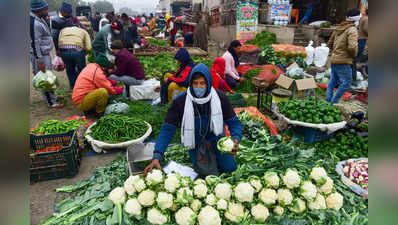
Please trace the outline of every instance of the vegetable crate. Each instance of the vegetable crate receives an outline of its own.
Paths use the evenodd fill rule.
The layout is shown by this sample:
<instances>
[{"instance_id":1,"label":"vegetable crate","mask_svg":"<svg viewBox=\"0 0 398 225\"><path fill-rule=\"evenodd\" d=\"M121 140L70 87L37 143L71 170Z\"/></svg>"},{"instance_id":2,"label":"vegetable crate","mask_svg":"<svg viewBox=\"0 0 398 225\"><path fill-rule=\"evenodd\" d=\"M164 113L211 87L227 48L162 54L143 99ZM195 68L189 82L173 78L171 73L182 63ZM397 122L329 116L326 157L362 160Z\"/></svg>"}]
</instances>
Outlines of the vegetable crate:
<instances>
[{"instance_id":1,"label":"vegetable crate","mask_svg":"<svg viewBox=\"0 0 398 225\"><path fill-rule=\"evenodd\" d=\"M333 134L335 133L329 134L326 132L318 130L320 129L309 128L311 127L294 126L293 129L295 132L301 135L303 135L304 139L304 142L309 143L313 143L320 142L331 138L335 135Z\"/></svg>"},{"instance_id":2,"label":"vegetable crate","mask_svg":"<svg viewBox=\"0 0 398 225\"><path fill-rule=\"evenodd\" d=\"M241 93L236 93L238 94L228 95L227 94L229 101L230 101L233 108L238 108L245 107L247 106L246 101L244 97Z\"/></svg>"},{"instance_id":3,"label":"vegetable crate","mask_svg":"<svg viewBox=\"0 0 398 225\"><path fill-rule=\"evenodd\" d=\"M78 144L77 135L75 131L71 131L62 134L40 135L35 135L31 134L30 137L31 152L29 156L30 160L30 182L36 182L54 179L72 177L77 174L80 166L81 154Z\"/></svg>"}]
</instances>

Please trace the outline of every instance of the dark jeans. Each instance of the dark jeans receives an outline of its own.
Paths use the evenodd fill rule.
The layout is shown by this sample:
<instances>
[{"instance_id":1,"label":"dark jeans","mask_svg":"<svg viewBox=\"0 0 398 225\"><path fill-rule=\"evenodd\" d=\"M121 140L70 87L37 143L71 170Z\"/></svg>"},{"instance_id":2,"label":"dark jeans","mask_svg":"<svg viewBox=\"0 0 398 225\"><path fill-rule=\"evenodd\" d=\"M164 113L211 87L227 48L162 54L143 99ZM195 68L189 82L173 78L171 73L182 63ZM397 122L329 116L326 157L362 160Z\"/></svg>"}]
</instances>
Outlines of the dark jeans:
<instances>
[{"instance_id":1,"label":"dark jeans","mask_svg":"<svg viewBox=\"0 0 398 225\"><path fill-rule=\"evenodd\" d=\"M332 64L331 67L331 78L328 84L326 96L326 101L330 102L332 105L338 103L344 93L350 89L352 82L352 65L346 64ZM335 94L333 95L334 88L336 87L339 86Z\"/></svg>"},{"instance_id":2,"label":"dark jeans","mask_svg":"<svg viewBox=\"0 0 398 225\"><path fill-rule=\"evenodd\" d=\"M239 81L234 79L231 75L227 74L226 73L226 78L225 80L228 85L231 89L234 89L237 85L239 82ZM241 73L239 73L239 76L242 77Z\"/></svg>"},{"instance_id":3,"label":"dark jeans","mask_svg":"<svg viewBox=\"0 0 398 225\"><path fill-rule=\"evenodd\" d=\"M66 71L69 81L71 90L72 89L73 89L77 78L80 73L86 66L86 61L84 51L65 50L61 50L61 57L66 67Z\"/></svg>"},{"instance_id":4,"label":"dark jeans","mask_svg":"<svg viewBox=\"0 0 398 225\"><path fill-rule=\"evenodd\" d=\"M304 17L299 21L299 24L302 24L306 22L309 22L313 9L313 7L312 6L308 6L305 13Z\"/></svg>"},{"instance_id":5,"label":"dark jeans","mask_svg":"<svg viewBox=\"0 0 398 225\"><path fill-rule=\"evenodd\" d=\"M356 60L358 62L360 62L360 58L363 53L364 50L366 45L367 41L366 39L360 39L362 40L358 40L358 54Z\"/></svg>"},{"instance_id":6,"label":"dark jeans","mask_svg":"<svg viewBox=\"0 0 398 225\"><path fill-rule=\"evenodd\" d=\"M171 40L171 46L175 46L175 35L171 35L170 42Z\"/></svg>"}]
</instances>

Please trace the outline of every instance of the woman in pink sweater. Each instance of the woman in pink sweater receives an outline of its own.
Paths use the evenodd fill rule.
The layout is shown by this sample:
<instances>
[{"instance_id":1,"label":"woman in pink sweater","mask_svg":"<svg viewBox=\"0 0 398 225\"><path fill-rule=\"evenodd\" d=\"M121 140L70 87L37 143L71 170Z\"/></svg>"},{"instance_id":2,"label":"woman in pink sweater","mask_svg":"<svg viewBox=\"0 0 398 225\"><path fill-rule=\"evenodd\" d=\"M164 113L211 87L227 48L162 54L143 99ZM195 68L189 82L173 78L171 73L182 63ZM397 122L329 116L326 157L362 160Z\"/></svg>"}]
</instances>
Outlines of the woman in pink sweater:
<instances>
[{"instance_id":1,"label":"woman in pink sweater","mask_svg":"<svg viewBox=\"0 0 398 225\"><path fill-rule=\"evenodd\" d=\"M238 53L239 55L240 51L240 47L242 46L240 42L237 40L233 40L235 41L232 41L227 51L224 53L223 58L225 59L226 63L225 73L226 75L226 81L227 83L232 89L236 87L237 83L243 81L243 77L241 77L241 74L237 72L236 68L240 65Z\"/></svg>"}]
</instances>

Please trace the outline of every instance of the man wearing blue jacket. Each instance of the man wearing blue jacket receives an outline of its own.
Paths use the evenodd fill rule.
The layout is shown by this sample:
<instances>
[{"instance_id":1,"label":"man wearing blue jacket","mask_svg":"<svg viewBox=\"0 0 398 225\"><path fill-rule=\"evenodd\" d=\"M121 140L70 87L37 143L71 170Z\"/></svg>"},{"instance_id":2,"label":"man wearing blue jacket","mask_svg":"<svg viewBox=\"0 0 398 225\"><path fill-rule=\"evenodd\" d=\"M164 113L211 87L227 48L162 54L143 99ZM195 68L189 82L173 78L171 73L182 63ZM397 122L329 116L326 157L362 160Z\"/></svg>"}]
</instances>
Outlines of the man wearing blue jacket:
<instances>
[{"instance_id":1,"label":"man wearing blue jacket","mask_svg":"<svg viewBox=\"0 0 398 225\"><path fill-rule=\"evenodd\" d=\"M179 95L173 102L168 111L165 122L162 127L156 143L152 162L145 170L145 175L154 168L161 169L160 163L164 158L164 154L179 125L181 128L181 138L182 144L188 148L190 157L196 171L202 176L210 174L202 174L197 170L203 162L201 152L204 146L205 146L217 165L217 169L216 175L220 173L230 173L236 170L237 166L234 157L239 147L239 142L242 136L242 128L241 123L234 111L233 108L226 95L212 87L212 81L209 69L202 63L193 68L189 76L189 85L187 91ZM235 145L233 152L230 154L220 152L217 148L217 143L219 139L225 136L224 128L224 124L227 124Z\"/></svg>"}]
</instances>

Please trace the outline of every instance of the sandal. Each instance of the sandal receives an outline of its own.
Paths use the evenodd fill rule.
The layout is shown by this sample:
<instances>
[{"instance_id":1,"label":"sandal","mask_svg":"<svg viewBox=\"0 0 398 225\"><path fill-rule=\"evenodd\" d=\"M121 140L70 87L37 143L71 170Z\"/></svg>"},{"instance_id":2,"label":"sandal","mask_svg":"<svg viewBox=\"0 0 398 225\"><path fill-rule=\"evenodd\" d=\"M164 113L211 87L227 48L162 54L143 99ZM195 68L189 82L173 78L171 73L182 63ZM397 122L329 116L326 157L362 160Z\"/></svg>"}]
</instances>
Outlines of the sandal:
<instances>
[{"instance_id":1,"label":"sandal","mask_svg":"<svg viewBox=\"0 0 398 225\"><path fill-rule=\"evenodd\" d=\"M57 99L62 100L65 98L64 96L60 95L61 96L57 96Z\"/></svg>"},{"instance_id":2,"label":"sandal","mask_svg":"<svg viewBox=\"0 0 398 225\"><path fill-rule=\"evenodd\" d=\"M64 104L61 104L57 103L52 105L49 107L54 109L59 108L57 109L62 108L64 107Z\"/></svg>"}]
</instances>

